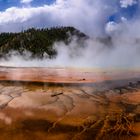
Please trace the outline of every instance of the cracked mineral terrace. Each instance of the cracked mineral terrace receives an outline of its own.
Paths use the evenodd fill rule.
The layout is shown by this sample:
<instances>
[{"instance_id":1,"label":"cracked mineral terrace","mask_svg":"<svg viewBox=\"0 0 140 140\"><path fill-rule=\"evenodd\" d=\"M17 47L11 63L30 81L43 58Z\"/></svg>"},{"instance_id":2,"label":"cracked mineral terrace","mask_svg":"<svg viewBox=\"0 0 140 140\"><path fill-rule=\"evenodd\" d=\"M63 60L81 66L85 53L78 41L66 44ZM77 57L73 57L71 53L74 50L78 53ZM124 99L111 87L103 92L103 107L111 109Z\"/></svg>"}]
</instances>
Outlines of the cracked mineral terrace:
<instances>
[{"instance_id":1,"label":"cracked mineral terrace","mask_svg":"<svg viewBox=\"0 0 140 140\"><path fill-rule=\"evenodd\" d=\"M75 69L31 68L15 68L1 67L0 72L0 140L18 140L60 140L140 140L140 72L136 70L132 71L118 71L106 72L100 71L100 72L89 70Z\"/></svg>"}]
</instances>

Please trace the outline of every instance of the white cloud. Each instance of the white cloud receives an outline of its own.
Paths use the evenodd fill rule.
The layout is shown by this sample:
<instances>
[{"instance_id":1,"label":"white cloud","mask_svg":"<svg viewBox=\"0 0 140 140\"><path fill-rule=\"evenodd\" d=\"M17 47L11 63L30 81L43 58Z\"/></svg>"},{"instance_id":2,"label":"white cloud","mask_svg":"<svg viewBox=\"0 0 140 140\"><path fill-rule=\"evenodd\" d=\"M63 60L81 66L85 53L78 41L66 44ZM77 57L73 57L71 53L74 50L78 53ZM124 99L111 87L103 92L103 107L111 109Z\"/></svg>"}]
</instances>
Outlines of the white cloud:
<instances>
[{"instance_id":1,"label":"white cloud","mask_svg":"<svg viewBox=\"0 0 140 140\"><path fill-rule=\"evenodd\" d=\"M38 7L24 7L20 8L16 7L12 7L3 12L0 12L0 32L7 31L20 31L24 26L24 28L33 27L47 27L60 25L65 26L73 26L81 30L82 31L91 35L99 35L103 34L104 30L104 25L106 24L106 20L110 14L111 14L115 7L116 6L112 6L113 4L115 5L114 2L110 2L110 0L100 0L96 1L90 0L84 1L86 0L57 0L56 2L51 5L46 5Z\"/></svg>"},{"instance_id":2,"label":"white cloud","mask_svg":"<svg viewBox=\"0 0 140 140\"><path fill-rule=\"evenodd\" d=\"M105 29L105 30L107 34L112 36L113 35L117 35L125 31L126 30L126 26L129 24L127 24L128 20L124 17L121 17L121 22L119 23L114 22L116 21L110 21L106 24Z\"/></svg>"},{"instance_id":3,"label":"white cloud","mask_svg":"<svg viewBox=\"0 0 140 140\"><path fill-rule=\"evenodd\" d=\"M113 21L111 21L106 24L105 29L106 33L112 36L113 38L115 34L115 37L125 39L130 39L133 43L133 41L136 42L134 41L139 40L140 36L140 18L137 18L139 17L132 19L134 20L129 20L124 17L121 17L121 22L117 23Z\"/></svg>"},{"instance_id":4,"label":"white cloud","mask_svg":"<svg viewBox=\"0 0 140 140\"><path fill-rule=\"evenodd\" d=\"M123 17L121 17L121 21L123 22L127 22L127 18Z\"/></svg>"},{"instance_id":5,"label":"white cloud","mask_svg":"<svg viewBox=\"0 0 140 140\"><path fill-rule=\"evenodd\" d=\"M44 66L51 66L54 64L53 66L76 66L79 64L78 66L86 67L90 66L94 67L103 66L107 67L109 66L116 67L124 66L122 67L131 66L129 67L140 66L140 54L139 56L140 49L139 45L140 39L139 41L140 35L140 19L138 16L130 20L122 17L120 23L112 22L105 23L108 21L108 17L114 13L112 12L116 12L116 3L118 0L83 0L57 0L54 4L50 5L46 5L39 7L24 7L20 8L14 7L10 8L3 12L0 12L0 32L5 31L19 31L23 28L36 27L47 27L60 25L67 26L73 26L90 35L96 36L101 35L106 31L107 34L112 36L112 46L105 46L97 41L95 40L87 41L89 42L84 44L86 49L75 51L74 44L70 44L70 50L66 48L69 48L63 44L58 44L59 49L58 56L56 59L48 61L49 60L39 61L41 60L29 61L27 62L26 60L22 61L22 57L20 56L17 57L14 55L13 59L10 59L14 65L19 65L23 64L31 66L37 65ZM135 0L120 0L121 7L125 8L130 5L137 3ZM73 52L80 52L80 57L73 59L70 57ZM0 64L6 64L10 65L9 62L1 61Z\"/></svg>"},{"instance_id":6,"label":"white cloud","mask_svg":"<svg viewBox=\"0 0 140 140\"><path fill-rule=\"evenodd\" d=\"M121 30L119 29L121 25L114 25L116 24L111 22L106 25L107 20L109 16L116 12L117 8L117 0L109 1L111 0L100 0L96 1L90 0L84 1L86 0L56 0L56 2L50 5L45 5L38 7L29 7L24 5L24 7L13 7L9 8L2 12L0 12L0 32L12 32L21 31L22 29L26 29L30 27L41 27L62 26L73 26L86 33L87 34L94 36L98 36L103 35L107 30L107 33L111 32L114 30ZM120 0L121 6L124 7L134 4L138 1L134 0ZM121 18L122 22L129 22L128 20L123 17ZM139 20L139 18L135 19L132 21L135 22L135 20Z\"/></svg>"},{"instance_id":7,"label":"white cloud","mask_svg":"<svg viewBox=\"0 0 140 140\"><path fill-rule=\"evenodd\" d=\"M32 2L34 0L21 0L21 3L28 4Z\"/></svg>"},{"instance_id":8,"label":"white cloud","mask_svg":"<svg viewBox=\"0 0 140 140\"><path fill-rule=\"evenodd\" d=\"M120 25L113 21L109 22L108 22L105 29L108 34L111 34L119 30L120 27L118 26Z\"/></svg>"},{"instance_id":9,"label":"white cloud","mask_svg":"<svg viewBox=\"0 0 140 140\"><path fill-rule=\"evenodd\" d=\"M137 4L137 0L120 0L120 4L122 8L127 8L129 6L133 6L131 5Z\"/></svg>"}]
</instances>

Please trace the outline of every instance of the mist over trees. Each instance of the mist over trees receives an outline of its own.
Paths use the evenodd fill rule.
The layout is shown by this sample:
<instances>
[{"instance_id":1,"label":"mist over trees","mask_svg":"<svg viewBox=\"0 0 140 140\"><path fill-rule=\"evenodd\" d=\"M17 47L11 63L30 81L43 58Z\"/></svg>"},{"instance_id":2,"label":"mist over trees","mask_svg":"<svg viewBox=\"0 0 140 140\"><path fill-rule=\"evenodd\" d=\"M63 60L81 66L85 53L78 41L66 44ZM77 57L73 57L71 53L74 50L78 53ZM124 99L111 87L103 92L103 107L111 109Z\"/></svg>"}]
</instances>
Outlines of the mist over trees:
<instances>
[{"instance_id":1,"label":"mist over trees","mask_svg":"<svg viewBox=\"0 0 140 140\"><path fill-rule=\"evenodd\" d=\"M62 41L66 44L69 44L71 41L73 36L76 36L79 40L84 38L84 39L88 37L83 33L73 27L52 27L54 28L49 28L39 29L31 28L27 30L17 33L1 33L0 36L0 58L5 57L10 54L11 51L15 51L22 55L27 51L31 53L31 57L34 58L34 57L41 58L43 58L45 54L46 55L50 58L52 58L56 56L57 54L57 52L55 48L53 48L53 44L56 42Z\"/></svg>"}]
</instances>

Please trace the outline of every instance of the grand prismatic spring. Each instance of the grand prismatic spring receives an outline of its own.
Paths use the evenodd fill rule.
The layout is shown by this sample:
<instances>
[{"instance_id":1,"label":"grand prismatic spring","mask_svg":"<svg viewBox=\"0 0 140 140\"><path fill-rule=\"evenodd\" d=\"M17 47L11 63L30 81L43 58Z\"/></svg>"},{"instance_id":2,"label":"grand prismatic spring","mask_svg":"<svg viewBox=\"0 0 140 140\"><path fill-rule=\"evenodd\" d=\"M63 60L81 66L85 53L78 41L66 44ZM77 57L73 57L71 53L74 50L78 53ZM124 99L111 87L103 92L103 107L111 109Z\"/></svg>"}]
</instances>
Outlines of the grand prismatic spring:
<instances>
[{"instance_id":1,"label":"grand prismatic spring","mask_svg":"<svg viewBox=\"0 0 140 140\"><path fill-rule=\"evenodd\" d=\"M68 68L67 69L61 68L27 68L5 67L1 67L0 72L0 139L9 140L9 138L13 140L21 139L22 140L26 139L29 140L35 139L46 140L94 140L92 139L99 140L140 140L140 73L138 70L128 71L118 70L120 71L108 71L106 72L97 70Z\"/></svg>"}]
</instances>

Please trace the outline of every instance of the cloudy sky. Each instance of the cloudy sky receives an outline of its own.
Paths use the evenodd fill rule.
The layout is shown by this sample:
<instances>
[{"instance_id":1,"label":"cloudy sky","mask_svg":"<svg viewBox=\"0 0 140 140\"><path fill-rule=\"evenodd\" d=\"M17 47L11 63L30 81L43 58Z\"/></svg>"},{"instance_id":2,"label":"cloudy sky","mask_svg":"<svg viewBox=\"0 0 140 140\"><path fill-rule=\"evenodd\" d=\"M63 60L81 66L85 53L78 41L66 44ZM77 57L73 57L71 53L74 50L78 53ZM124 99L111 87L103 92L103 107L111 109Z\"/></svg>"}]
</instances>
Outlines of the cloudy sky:
<instances>
[{"instance_id":1,"label":"cloudy sky","mask_svg":"<svg viewBox=\"0 0 140 140\"><path fill-rule=\"evenodd\" d=\"M86 50L75 51L75 43L72 42L69 47L66 47L65 44L59 44L55 45L59 50L57 58L54 62L49 62L53 66L77 66L78 63L80 66L97 67L140 67L140 45L139 47L140 39L140 5L139 7L140 0L0 0L0 32L17 32L33 27L37 28L41 28L57 26L72 26L92 37L94 37L84 43ZM95 37L104 37L108 36L108 35L112 37L112 44L111 48L100 43L96 40L92 39ZM19 59L21 56L14 56L13 60L8 63L7 65L17 63L17 60L19 60L19 64L24 64L23 58ZM44 61L39 62L30 62L33 64L40 65L40 64L48 66L49 61L45 59ZM73 59L71 57L73 53L73 49L75 53L76 52L80 52L79 56ZM6 64L7 62L2 62L1 60L1 65ZM31 66L31 64L28 65Z\"/></svg>"},{"instance_id":2,"label":"cloudy sky","mask_svg":"<svg viewBox=\"0 0 140 140\"><path fill-rule=\"evenodd\" d=\"M139 14L139 0L0 0L0 32L16 32L32 27L41 28L55 26L73 26L86 33L92 36L102 36L108 34L114 34L114 33L124 29L124 27L130 27L134 28L139 25L140 21ZM129 32L135 32L134 31Z\"/></svg>"}]
</instances>

